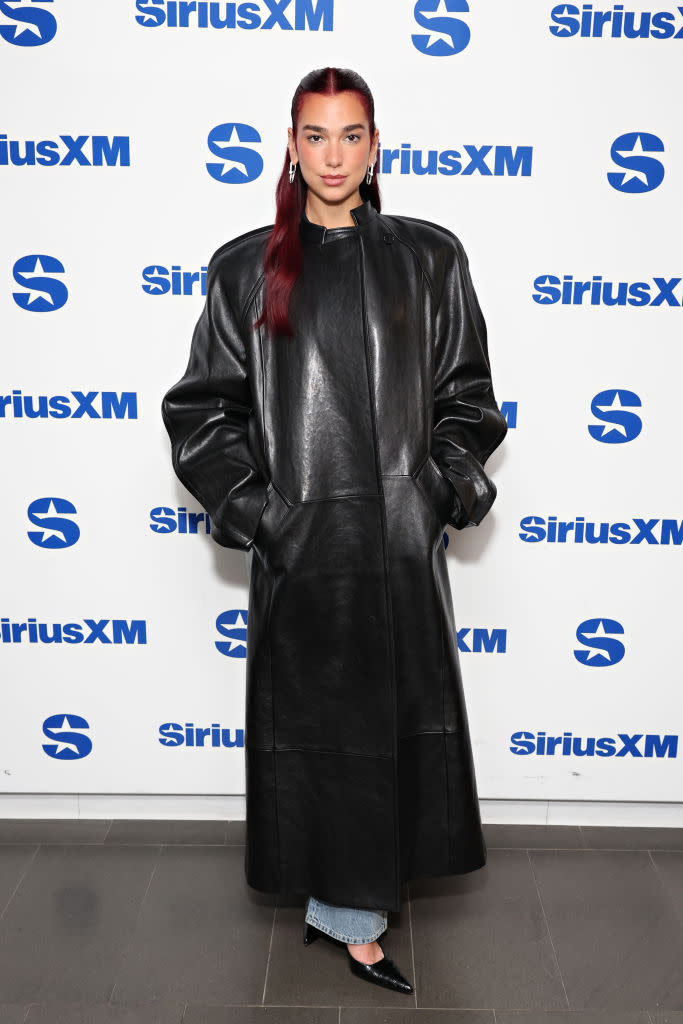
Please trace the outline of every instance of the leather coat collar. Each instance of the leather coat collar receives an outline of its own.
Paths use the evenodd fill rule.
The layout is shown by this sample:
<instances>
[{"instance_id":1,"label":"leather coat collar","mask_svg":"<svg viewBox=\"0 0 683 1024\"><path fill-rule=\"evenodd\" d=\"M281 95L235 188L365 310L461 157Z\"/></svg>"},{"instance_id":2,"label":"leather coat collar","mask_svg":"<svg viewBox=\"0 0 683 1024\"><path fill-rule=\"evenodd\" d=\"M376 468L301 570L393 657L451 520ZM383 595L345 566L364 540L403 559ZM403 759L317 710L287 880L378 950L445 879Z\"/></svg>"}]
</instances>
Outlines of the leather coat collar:
<instances>
[{"instance_id":1,"label":"leather coat collar","mask_svg":"<svg viewBox=\"0 0 683 1024\"><path fill-rule=\"evenodd\" d=\"M359 230L361 230L377 216L377 211L368 198L360 205L350 210L355 226L345 226L334 228L328 228L310 221L306 215L304 206L300 220L299 228L302 241L320 244L324 244L354 234Z\"/></svg>"}]
</instances>

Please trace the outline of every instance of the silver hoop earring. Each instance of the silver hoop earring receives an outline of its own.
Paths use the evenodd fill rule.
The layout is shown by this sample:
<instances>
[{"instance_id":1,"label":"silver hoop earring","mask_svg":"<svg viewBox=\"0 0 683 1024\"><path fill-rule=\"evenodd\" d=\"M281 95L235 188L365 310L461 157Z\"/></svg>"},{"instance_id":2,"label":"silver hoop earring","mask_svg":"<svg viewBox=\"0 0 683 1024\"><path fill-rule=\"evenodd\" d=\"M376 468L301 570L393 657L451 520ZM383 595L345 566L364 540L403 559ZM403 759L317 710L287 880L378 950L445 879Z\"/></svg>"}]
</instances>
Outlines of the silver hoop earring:
<instances>
[{"instance_id":1,"label":"silver hoop earring","mask_svg":"<svg viewBox=\"0 0 683 1024\"><path fill-rule=\"evenodd\" d=\"M296 173L297 164L293 163L290 159L289 180L290 184L293 184Z\"/></svg>"},{"instance_id":2,"label":"silver hoop earring","mask_svg":"<svg viewBox=\"0 0 683 1024\"><path fill-rule=\"evenodd\" d=\"M374 162L372 165L368 165L368 170L366 176L366 184L370 184L372 180L374 167Z\"/></svg>"}]
</instances>

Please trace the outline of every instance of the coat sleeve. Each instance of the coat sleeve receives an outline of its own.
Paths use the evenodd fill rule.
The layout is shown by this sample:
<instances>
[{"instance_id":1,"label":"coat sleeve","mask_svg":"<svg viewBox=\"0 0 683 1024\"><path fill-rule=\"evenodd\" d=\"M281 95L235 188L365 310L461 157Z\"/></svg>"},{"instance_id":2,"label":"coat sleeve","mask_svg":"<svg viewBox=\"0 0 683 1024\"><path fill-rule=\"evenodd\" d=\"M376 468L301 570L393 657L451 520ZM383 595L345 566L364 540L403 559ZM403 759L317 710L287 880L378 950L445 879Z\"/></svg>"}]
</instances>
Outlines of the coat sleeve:
<instances>
[{"instance_id":1,"label":"coat sleeve","mask_svg":"<svg viewBox=\"0 0 683 1024\"><path fill-rule=\"evenodd\" d=\"M434 421L431 445L432 458L453 488L453 505L448 522L458 529L478 525L490 509L496 497L496 487L482 467L507 434L507 421L498 408L494 395L488 351L487 330L470 275L468 257L459 239L451 234L451 249L436 317L434 365Z\"/></svg>"},{"instance_id":2,"label":"coat sleeve","mask_svg":"<svg viewBox=\"0 0 683 1024\"><path fill-rule=\"evenodd\" d=\"M179 479L211 517L211 535L221 546L249 551L266 502L268 483L253 456L248 439L248 420L253 407L241 324L228 298L215 254L208 263L205 305L193 332L188 363L184 375L163 397L161 408L164 423L170 438L173 468Z\"/></svg>"}]
</instances>

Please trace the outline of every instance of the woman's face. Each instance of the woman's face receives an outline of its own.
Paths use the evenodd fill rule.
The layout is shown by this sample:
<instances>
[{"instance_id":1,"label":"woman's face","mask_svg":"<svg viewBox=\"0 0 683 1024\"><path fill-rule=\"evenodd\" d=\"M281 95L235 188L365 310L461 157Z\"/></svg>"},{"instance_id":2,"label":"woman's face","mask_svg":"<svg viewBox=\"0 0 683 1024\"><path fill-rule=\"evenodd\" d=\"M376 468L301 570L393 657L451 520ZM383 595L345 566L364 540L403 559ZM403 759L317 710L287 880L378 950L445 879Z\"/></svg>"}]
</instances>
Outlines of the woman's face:
<instances>
[{"instance_id":1,"label":"woman's face","mask_svg":"<svg viewBox=\"0 0 683 1024\"><path fill-rule=\"evenodd\" d=\"M310 191L325 203L343 202L356 193L366 174L369 165L375 163L380 133L375 129L374 139L370 137L367 118L358 95L355 91L344 91L334 96L325 96L315 93L306 93L301 108L295 141L291 128L288 128L290 160L299 163L299 169Z\"/></svg>"}]
</instances>

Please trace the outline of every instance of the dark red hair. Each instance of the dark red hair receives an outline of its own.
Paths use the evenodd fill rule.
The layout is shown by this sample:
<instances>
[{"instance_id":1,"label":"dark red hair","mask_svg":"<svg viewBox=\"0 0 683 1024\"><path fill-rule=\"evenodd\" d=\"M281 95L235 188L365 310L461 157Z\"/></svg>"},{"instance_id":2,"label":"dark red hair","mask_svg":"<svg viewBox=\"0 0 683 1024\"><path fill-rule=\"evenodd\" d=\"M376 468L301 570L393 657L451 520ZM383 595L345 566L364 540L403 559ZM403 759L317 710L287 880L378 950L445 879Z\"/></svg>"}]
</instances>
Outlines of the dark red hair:
<instances>
[{"instance_id":1,"label":"dark red hair","mask_svg":"<svg viewBox=\"0 0 683 1024\"><path fill-rule=\"evenodd\" d=\"M280 334L291 336L292 330L288 315L291 292L302 268L302 250L299 232L299 222L305 206L308 189L299 168L292 184L289 180L289 151L287 148L281 173L276 188L276 216L264 257L265 285L265 297L263 313L252 326L257 327L266 323L273 335ZM361 76L351 70L331 67L311 71L299 83L293 97L291 107L292 130L296 140L299 115L306 93L315 93L331 96L343 91L355 91L358 95L368 120L371 144L375 130L373 97L368 86ZM363 180L359 189L362 201L369 199L379 213L381 206L376 164L371 184Z\"/></svg>"}]
</instances>

